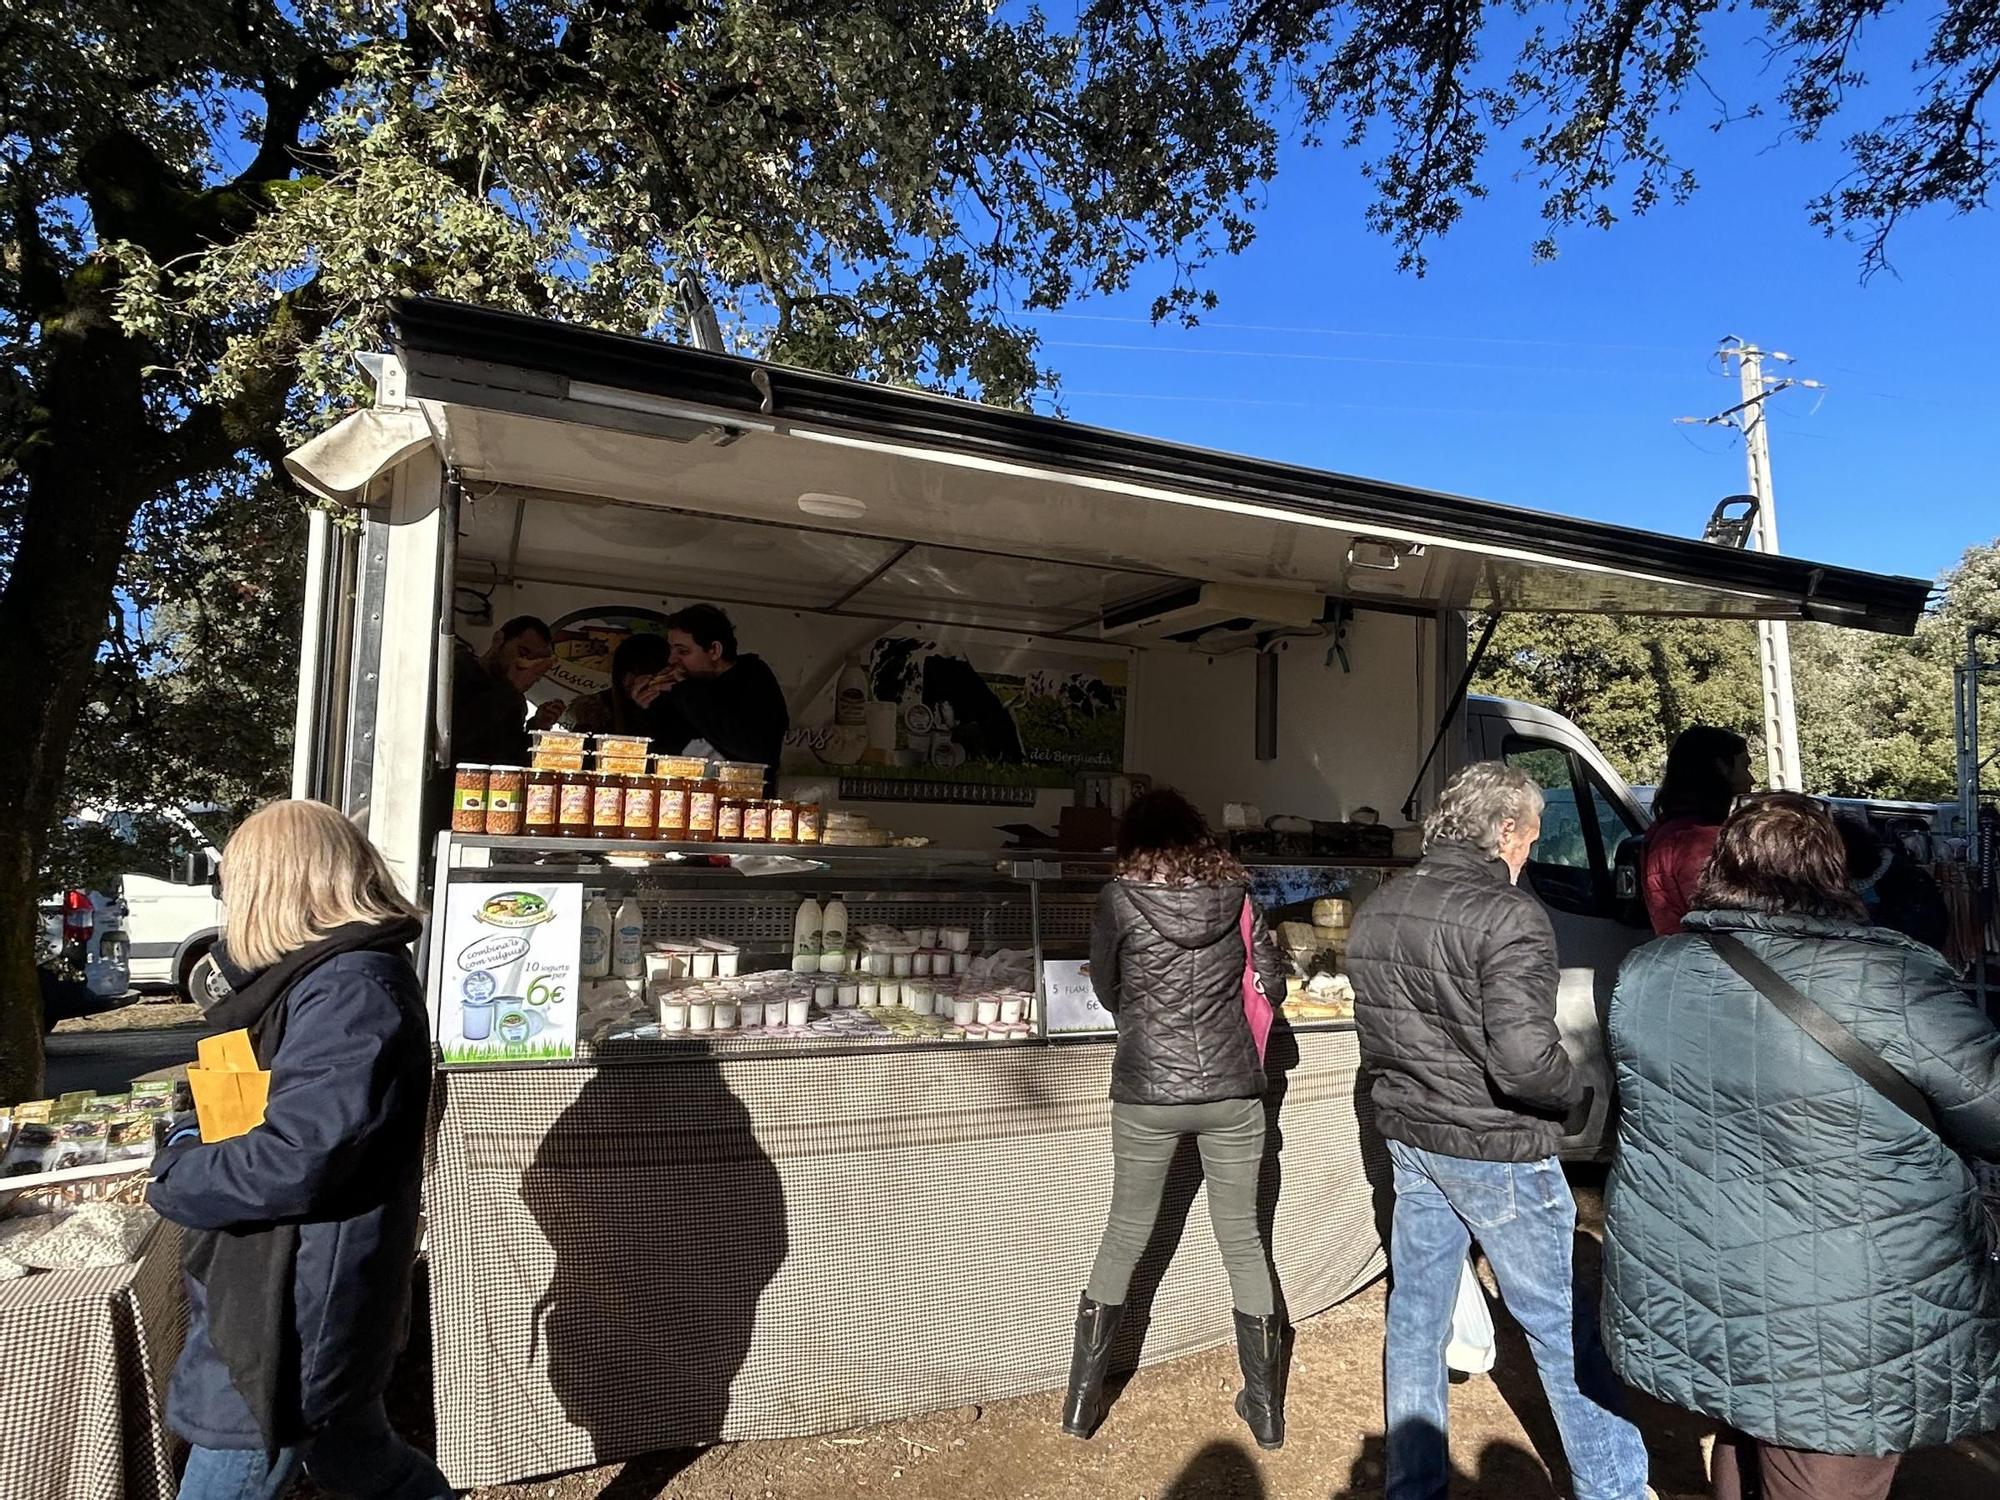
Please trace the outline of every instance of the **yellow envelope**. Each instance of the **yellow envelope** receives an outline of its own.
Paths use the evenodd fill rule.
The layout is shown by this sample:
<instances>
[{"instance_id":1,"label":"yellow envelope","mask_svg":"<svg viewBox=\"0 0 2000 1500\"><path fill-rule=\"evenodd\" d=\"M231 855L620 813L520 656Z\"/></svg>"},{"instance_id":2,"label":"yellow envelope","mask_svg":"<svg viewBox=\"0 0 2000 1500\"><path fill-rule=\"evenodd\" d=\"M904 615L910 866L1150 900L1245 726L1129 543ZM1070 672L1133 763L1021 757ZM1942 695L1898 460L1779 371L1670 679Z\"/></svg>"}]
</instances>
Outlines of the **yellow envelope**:
<instances>
[{"instance_id":1,"label":"yellow envelope","mask_svg":"<svg viewBox=\"0 0 2000 1500\"><path fill-rule=\"evenodd\" d=\"M188 1079L204 1142L214 1142L244 1134L262 1122L268 1098L270 1073L258 1069L247 1031L238 1030L198 1042L198 1062L188 1068Z\"/></svg>"}]
</instances>

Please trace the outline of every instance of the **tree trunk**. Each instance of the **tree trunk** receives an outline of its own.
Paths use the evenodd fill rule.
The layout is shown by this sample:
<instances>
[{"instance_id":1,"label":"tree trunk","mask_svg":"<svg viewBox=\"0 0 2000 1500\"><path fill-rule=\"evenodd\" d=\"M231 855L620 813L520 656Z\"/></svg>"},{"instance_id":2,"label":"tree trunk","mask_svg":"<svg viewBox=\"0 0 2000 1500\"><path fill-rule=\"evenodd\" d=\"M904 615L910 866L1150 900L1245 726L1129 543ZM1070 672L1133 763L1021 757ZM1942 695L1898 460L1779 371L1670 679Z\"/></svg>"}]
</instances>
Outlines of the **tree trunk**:
<instances>
[{"instance_id":1,"label":"tree trunk","mask_svg":"<svg viewBox=\"0 0 2000 1500\"><path fill-rule=\"evenodd\" d=\"M137 509L162 483L160 433L147 411L142 391L144 348L122 334L110 318L108 287L84 284L64 315L44 323L37 410L20 453L26 484L15 556L0 601L0 697L8 720L0 737L0 1100L35 1097L42 1087L41 1009L33 956L38 877L53 822L66 810L57 805L65 764L95 659L104 639L118 574Z\"/></svg>"}]
</instances>

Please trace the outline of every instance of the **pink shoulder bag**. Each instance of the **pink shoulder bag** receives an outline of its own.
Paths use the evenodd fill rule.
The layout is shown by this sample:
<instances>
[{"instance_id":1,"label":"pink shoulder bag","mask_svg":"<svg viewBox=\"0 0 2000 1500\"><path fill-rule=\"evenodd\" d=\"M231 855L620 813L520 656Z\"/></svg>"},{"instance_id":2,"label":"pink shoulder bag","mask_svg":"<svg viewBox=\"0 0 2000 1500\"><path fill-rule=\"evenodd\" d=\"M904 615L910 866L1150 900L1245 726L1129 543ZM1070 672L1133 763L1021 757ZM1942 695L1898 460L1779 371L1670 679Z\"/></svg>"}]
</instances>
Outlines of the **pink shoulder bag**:
<instances>
[{"instance_id":1,"label":"pink shoulder bag","mask_svg":"<svg viewBox=\"0 0 2000 1500\"><path fill-rule=\"evenodd\" d=\"M1245 957L1242 986L1244 1008L1261 1066L1265 1059L1268 1038L1273 1022L1273 1010L1255 966L1254 931L1250 898L1246 895L1239 922Z\"/></svg>"}]
</instances>

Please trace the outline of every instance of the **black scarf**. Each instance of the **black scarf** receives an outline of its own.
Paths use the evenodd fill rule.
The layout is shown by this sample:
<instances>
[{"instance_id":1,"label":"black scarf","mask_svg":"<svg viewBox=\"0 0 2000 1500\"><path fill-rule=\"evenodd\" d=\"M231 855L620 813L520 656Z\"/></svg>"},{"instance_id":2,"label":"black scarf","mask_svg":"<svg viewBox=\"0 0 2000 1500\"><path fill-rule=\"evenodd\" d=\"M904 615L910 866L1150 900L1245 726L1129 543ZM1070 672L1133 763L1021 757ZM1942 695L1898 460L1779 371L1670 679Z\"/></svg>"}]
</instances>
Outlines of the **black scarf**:
<instances>
[{"instance_id":1,"label":"black scarf","mask_svg":"<svg viewBox=\"0 0 2000 1500\"><path fill-rule=\"evenodd\" d=\"M206 1291L208 1340L256 1420L269 1457L306 1436L298 1389L301 1360L292 1304L299 1225L291 1222L221 1230L187 1232L183 1270ZM422 928L414 917L348 925L258 971L244 971L231 961L224 942L213 951L229 992L209 1007L205 1018L222 1030L247 1029L259 1064L268 1069L281 1044L286 1023L285 995L305 976L336 956L356 951L395 951L414 941Z\"/></svg>"}]
</instances>

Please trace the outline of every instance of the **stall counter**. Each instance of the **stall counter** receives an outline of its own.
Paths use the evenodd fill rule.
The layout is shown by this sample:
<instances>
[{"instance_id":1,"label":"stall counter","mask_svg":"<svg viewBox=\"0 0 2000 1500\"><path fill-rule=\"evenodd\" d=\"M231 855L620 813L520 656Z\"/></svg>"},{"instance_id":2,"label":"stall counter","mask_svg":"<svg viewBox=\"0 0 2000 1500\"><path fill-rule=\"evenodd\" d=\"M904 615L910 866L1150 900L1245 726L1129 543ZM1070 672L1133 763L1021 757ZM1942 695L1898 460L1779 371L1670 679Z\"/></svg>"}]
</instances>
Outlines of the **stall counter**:
<instances>
[{"instance_id":1,"label":"stall counter","mask_svg":"<svg viewBox=\"0 0 2000 1500\"><path fill-rule=\"evenodd\" d=\"M1104 1219L1112 1175L1107 1095L1112 1040L1094 1037L1025 1047L888 1049L850 1054L656 1059L440 1073L427 1179L439 1464L456 1485L490 1485L693 1444L809 1435L1061 1387L1075 1308ZM1339 1302L1383 1271L1377 1204L1388 1202L1388 1166L1358 1087L1358 1046L1349 1026L1273 1034L1264 1205L1285 1300L1295 1320ZM1199 1196L1199 1165L1189 1141L1133 1295L1151 1314L1127 1319L1122 1362L1172 1360L1231 1337L1230 1292Z\"/></svg>"}]
</instances>

